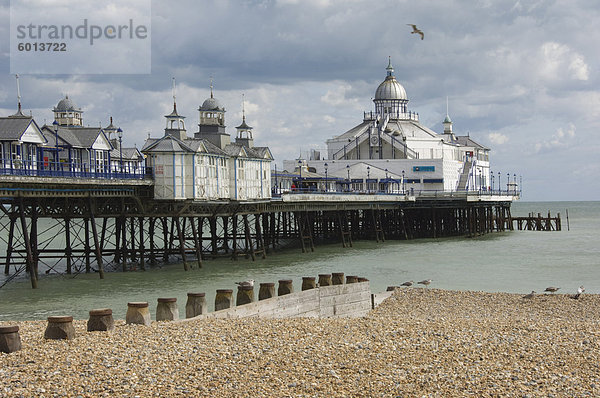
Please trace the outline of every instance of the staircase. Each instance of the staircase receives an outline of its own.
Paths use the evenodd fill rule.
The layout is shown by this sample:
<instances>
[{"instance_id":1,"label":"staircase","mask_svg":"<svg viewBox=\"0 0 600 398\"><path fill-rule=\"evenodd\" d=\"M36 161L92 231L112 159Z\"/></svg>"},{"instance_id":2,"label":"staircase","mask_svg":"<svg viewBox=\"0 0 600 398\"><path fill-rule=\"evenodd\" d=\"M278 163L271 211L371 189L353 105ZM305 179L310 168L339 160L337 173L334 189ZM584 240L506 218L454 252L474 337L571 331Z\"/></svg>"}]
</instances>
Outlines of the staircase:
<instances>
[{"instance_id":1,"label":"staircase","mask_svg":"<svg viewBox=\"0 0 600 398\"><path fill-rule=\"evenodd\" d=\"M467 189L467 186L472 167L473 161L471 160L467 160L464 165L462 173L460 176L457 188L457 191L463 191Z\"/></svg>"}]
</instances>

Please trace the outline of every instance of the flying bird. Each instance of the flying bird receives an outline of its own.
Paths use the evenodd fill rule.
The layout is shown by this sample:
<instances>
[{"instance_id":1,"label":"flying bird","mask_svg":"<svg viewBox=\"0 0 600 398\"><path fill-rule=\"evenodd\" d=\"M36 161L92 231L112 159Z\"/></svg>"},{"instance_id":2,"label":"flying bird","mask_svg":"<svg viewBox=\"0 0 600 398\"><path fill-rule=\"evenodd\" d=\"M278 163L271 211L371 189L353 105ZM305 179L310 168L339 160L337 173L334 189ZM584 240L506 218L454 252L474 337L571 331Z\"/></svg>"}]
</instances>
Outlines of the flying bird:
<instances>
[{"instance_id":1,"label":"flying bird","mask_svg":"<svg viewBox=\"0 0 600 398\"><path fill-rule=\"evenodd\" d=\"M240 282L234 282L241 287L253 287L255 282L253 279L249 279L251 280L248 280Z\"/></svg>"},{"instance_id":2,"label":"flying bird","mask_svg":"<svg viewBox=\"0 0 600 398\"><path fill-rule=\"evenodd\" d=\"M408 281L401 284L401 286L404 286L409 287L413 285L414 281L410 280L412 281Z\"/></svg>"},{"instance_id":3,"label":"flying bird","mask_svg":"<svg viewBox=\"0 0 600 398\"><path fill-rule=\"evenodd\" d=\"M427 286L433 281L430 279L426 279L428 280L423 280L418 282L418 284L421 284Z\"/></svg>"},{"instance_id":4,"label":"flying bird","mask_svg":"<svg viewBox=\"0 0 600 398\"><path fill-rule=\"evenodd\" d=\"M412 30L411 34L419 34L421 36L421 40L425 39L424 38L424 32L419 29L418 29L416 25L412 24L407 24L407 25L412 27L413 28L413 32Z\"/></svg>"},{"instance_id":5,"label":"flying bird","mask_svg":"<svg viewBox=\"0 0 600 398\"><path fill-rule=\"evenodd\" d=\"M547 287L545 290L545 292L549 292L554 293L560 289L560 287Z\"/></svg>"},{"instance_id":6,"label":"flying bird","mask_svg":"<svg viewBox=\"0 0 600 398\"><path fill-rule=\"evenodd\" d=\"M522 297L525 299L532 299L536 293L537 292L533 291L533 289L531 293L524 296Z\"/></svg>"}]
</instances>

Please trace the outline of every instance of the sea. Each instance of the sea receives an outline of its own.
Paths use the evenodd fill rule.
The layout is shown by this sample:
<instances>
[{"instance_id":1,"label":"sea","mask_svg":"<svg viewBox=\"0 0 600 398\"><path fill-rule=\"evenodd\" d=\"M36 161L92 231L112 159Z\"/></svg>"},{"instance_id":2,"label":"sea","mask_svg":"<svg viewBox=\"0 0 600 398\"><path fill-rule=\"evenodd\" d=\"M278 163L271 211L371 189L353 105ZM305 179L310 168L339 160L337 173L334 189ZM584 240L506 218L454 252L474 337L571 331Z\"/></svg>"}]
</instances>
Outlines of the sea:
<instances>
[{"instance_id":1,"label":"sea","mask_svg":"<svg viewBox=\"0 0 600 398\"><path fill-rule=\"evenodd\" d=\"M183 317L188 292L205 292L210 312L213 310L216 289L236 289L235 281L254 279L256 284L263 282L276 282L280 279L292 279L296 291L301 288L302 277L335 272L366 277L370 282L372 292L385 291L388 286L399 285L405 281L433 279L428 288L468 291L505 292L524 294L532 291L541 292L548 286L560 287L559 293L575 293L580 285L584 285L587 293L600 293L600 202L519 202L512 204L512 216L525 216L532 212L544 215L560 213L562 220L562 231L517 231L497 232L474 238L448 238L402 241L390 240L380 243L372 241L357 241L352 248L342 248L340 244L318 245L313 252L303 253L297 248L281 250L253 262L242 258L237 261L226 259L205 260L202 269L195 268L186 272L180 263L171 263L142 271L106 273L105 279L100 280L98 274L60 275L41 275L38 289L32 289L26 276L12 280L0 289L0 321L42 320L52 315L71 315L76 319L87 319L89 310L100 308L112 308L115 319L124 319L128 301L149 301L152 314L158 297L176 297ZM0 285L5 283L1 274Z\"/></svg>"}]
</instances>

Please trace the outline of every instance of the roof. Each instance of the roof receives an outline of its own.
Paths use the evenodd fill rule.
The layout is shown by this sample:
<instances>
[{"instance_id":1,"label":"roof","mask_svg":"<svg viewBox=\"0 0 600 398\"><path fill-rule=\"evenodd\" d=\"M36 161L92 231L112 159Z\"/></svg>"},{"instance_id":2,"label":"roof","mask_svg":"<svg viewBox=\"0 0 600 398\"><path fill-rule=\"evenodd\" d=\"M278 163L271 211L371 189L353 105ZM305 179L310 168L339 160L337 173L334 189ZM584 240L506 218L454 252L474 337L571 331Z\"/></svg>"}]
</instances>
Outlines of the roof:
<instances>
[{"instance_id":1,"label":"roof","mask_svg":"<svg viewBox=\"0 0 600 398\"><path fill-rule=\"evenodd\" d=\"M133 161L141 160L143 157L137 148L133 147L135 148L122 148L122 152L115 148L110 153L112 159L119 159L121 156L122 153L123 160L129 160L127 161L135 160Z\"/></svg>"},{"instance_id":2,"label":"roof","mask_svg":"<svg viewBox=\"0 0 600 398\"><path fill-rule=\"evenodd\" d=\"M91 148L100 134L104 134L102 128L98 127L89 127L67 126L58 126L58 135L61 140L73 147L82 148ZM53 126L43 125L42 130L45 137L50 141L50 138L54 140L54 130Z\"/></svg>"},{"instance_id":3,"label":"roof","mask_svg":"<svg viewBox=\"0 0 600 398\"><path fill-rule=\"evenodd\" d=\"M0 117L0 139L5 140L16 140L20 138L23 133L27 128L33 119L30 117Z\"/></svg>"},{"instance_id":4,"label":"roof","mask_svg":"<svg viewBox=\"0 0 600 398\"><path fill-rule=\"evenodd\" d=\"M186 144L181 140L171 135L167 135L159 139L148 139L143 147L142 152L196 152ZM150 140L153 140L153 143L149 143Z\"/></svg>"},{"instance_id":5,"label":"roof","mask_svg":"<svg viewBox=\"0 0 600 398\"><path fill-rule=\"evenodd\" d=\"M468 136L456 136L456 140L460 145L464 146L473 147L486 150L489 150L489 148L482 145L473 140Z\"/></svg>"},{"instance_id":6,"label":"roof","mask_svg":"<svg viewBox=\"0 0 600 398\"><path fill-rule=\"evenodd\" d=\"M205 100L201 107L198 109L201 111L209 111L213 110L220 111L225 111L225 110L222 106L218 100L211 95L211 97Z\"/></svg>"},{"instance_id":7,"label":"roof","mask_svg":"<svg viewBox=\"0 0 600 398\"><path fill-rule=\"evenodd\" d=\"M77 109L75 105L71 99L70 100L67 94L64 99L60 100L56 107L52 110L55 112L68 112L73 111L82 112L81 109Z\"/></svg>"}]
</instances>

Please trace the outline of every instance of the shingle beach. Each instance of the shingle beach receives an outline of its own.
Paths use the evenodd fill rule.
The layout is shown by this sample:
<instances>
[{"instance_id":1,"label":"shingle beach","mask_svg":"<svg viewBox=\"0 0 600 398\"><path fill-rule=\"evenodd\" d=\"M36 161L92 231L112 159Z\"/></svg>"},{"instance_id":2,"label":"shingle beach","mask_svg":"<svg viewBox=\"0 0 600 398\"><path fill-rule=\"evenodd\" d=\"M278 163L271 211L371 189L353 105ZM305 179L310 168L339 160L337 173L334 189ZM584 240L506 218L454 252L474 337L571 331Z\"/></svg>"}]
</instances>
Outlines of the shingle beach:
<instances>
[{"instance_id":1,"label":"shingle beach","mask_svg":"<svg viewBox=\"0 0 600 398\"><path fill-rule=\"evenodd\" d=\"M302 318L286 319L241 319L237 320L203 319L179 323L153 322L151 326L126 325L118 320L114 332L86 332L86 320L74 321L78 337L70 341L43 340L46 321L2 323L19 326L23 349L10 354L0 354L0 396L47 397L61 396L78 397L195 397L445 397L464 396L487 397L600 397L600 295L584 294L577 301L564 294L537 295L531 300L515 294L447 291L419 288L398 290L365 318L323 319Z\"/></svg>"}]
</instances>

